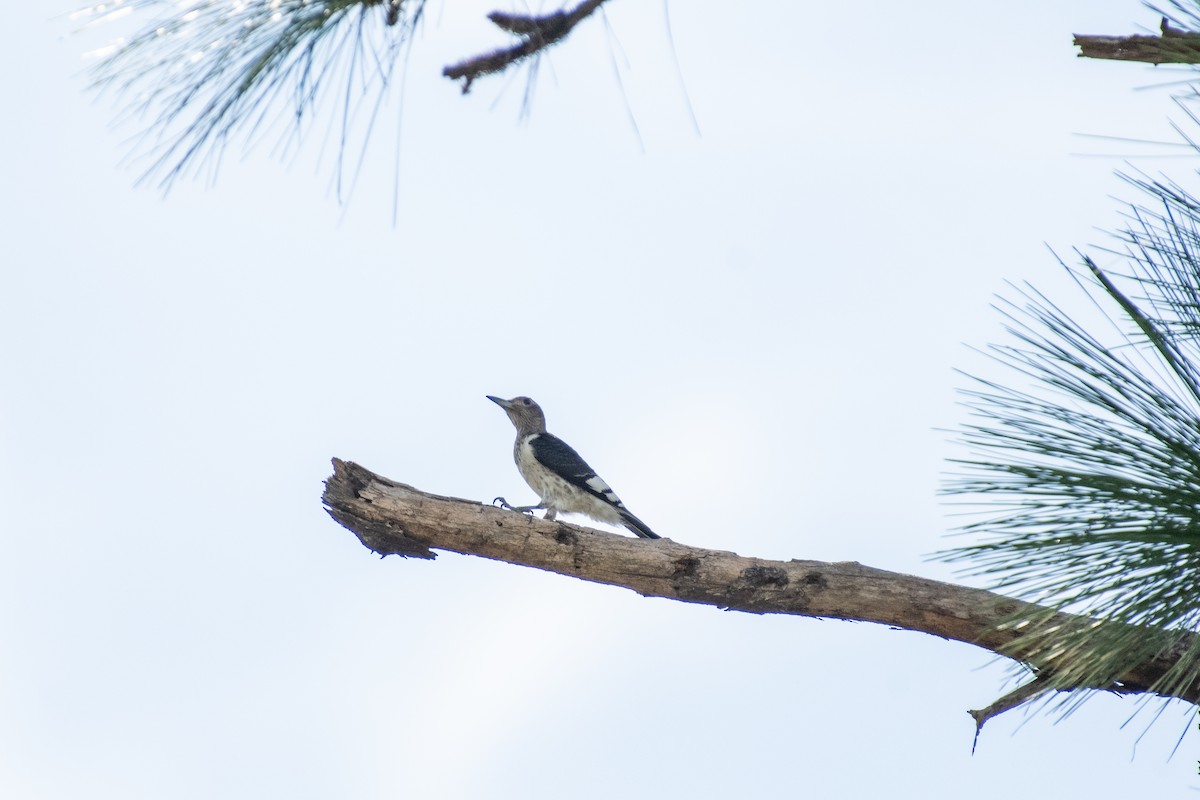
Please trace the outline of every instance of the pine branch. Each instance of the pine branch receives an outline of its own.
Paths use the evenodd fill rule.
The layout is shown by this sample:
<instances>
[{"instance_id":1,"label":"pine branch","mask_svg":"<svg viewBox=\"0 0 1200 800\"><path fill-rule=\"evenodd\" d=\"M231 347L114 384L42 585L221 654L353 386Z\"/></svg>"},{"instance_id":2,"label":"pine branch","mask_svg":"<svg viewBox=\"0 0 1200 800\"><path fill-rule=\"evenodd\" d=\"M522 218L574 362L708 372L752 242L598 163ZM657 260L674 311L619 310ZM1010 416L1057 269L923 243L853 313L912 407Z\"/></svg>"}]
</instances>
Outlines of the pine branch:
<instances>
[{"instance_id":1,"label":"pine branch","mask_svg":"<svg viewBox=\"0 0 1200 800\"><path fill-rule=\"evenodd\" d=\"M332 517L377 553L431 559L439 549L540 569L588 581L627 588L640 594L759 614L770 613L870 622L972 644L1020 662L1034 672L1039 689L1050 676L1071 673L1073 651L1049 648L1041 640L1030 646L1030 630L1071 641L1083 631L1106 631L1115 626L1137 631L1130 626L1065 613L984 590L872 568L855 562L775 561L692 547L666 539L649 542L555 521L549 522L467 500L429 494L377 475L356 464L333 459L334 473L327 481L323 501ZM1199 642L1192 632L1143 630L1146 639L1154 643L1153 652L1108 683L1047 687L1074 690L1101 690L1127 694L1154 693L1200 705L1200 683L1174 687L1170 695L1153 690L1163 676ZM1010 696L975 714L979 727L988 718L1018 704Z\"/></svg>"},{"instance_id":2,"label":"pine branch","mask_svg":"<svg viewBox=\"0 0 1200 800\"><path fill-rule=\"evenodd\" d=\"M1028 286L1000 307L1012 342L988 347L997 362L1013 371L1005 382L974 377L975 387L963 391L971 418L959 428L970 455L953 460L962 470L948 476L944 491L978 510L976 520L961 528L974 542L937 554L944 560L965 564L970 574L988 578L991 588L1037 599L1042 604L1115 623L1071 631L1029 630L1022 648L1056 661L1054 671L1038 673L1047 690L1115 683L1130 666L1175 648L1175 631L1200 631L1200 371L1200 259L1200 202L1174 184L1130 179L1156 201L1157 207L1131 206L1130 227L1116 234L1124 249L1108 253L1126 258L1126 274L1105 271L1085 255L1082 270L1073 272L1079 286L1113 326L1104 336L1085 328L1055 302ZM1200 650L1183 651L1150 689L1164 697L1200 682Z\"/></svg>"},{"instance_id":3,"label":"pine branch","mask_svg":"<svg viewBox=\"0 0 1200 800\"><path fill-rule=\"evenodd\" d=\"M261 0L234 3L221 0L129 0L114 11L111 3L99 3L78 13L89 27L113 19L121 12L134 12L146 17L136 35L93 53L99 59L92 71L93 90L111 93L121 106L121 118L135 120L143 131L131 142L129 159L143 166L142 180L157 178L164 191L187 172L216 174L227 145L239 140L246 145L273 138L279 155L291 154L310 133L324 129L337 143L335 170L339 191L353 183L353 173L343 156L349 143L367 140L391 82L402 47L409 42L423 15L425 0Z\"/></svg>"},{"instance_id":4,"label":"pine branch","mask_svg":"<svg viewBox=\"0 0 1200 800\"><path fill-rule=\"evenodd\" d=\"M603 5L608 0L585 0L570 11L560 11L543 15L519 15L496 11L489 14L488 18L499 28L518 37L520 41L515 45L479 55L444 68L443 75L453 80L463 80L462 93L467 94L475 80L482 76L501 72L517 62L536 55L561 41L574 30L577 25Z\"/></svg>"},{"instance_id":5,"label":"pine branch","mask_svg":"<svg viewBox=\"0 0 1200 800\"><path fill-rule=\"evenodd\" d=\"M345 162L346 148L359 141L365 146L398 69L403 69L402 50L410 44L424 14L425 0L259 0L232 3L222 0L126 0L124 4L97 3L73 15L88 27L134 12L151 16L133 37L94 51L93 88L118 98L123 118L135 119L143 130L130 147L130 161L143 162L143 179L157 178L165 191L184 173L217 172L227 145L239 140L247 147L265 137L276 137L279 155L291 155L312 131L327 130L337 141L335 172L339 194L350 189L361 166ZM480 76L498 73L561 42L608 0L582 0L575 7L537 16L494 11L487 16L500 29L517 38L518 43L444 67L443 75L461 82L464 95Z\"/></svg>"}]
</instances>

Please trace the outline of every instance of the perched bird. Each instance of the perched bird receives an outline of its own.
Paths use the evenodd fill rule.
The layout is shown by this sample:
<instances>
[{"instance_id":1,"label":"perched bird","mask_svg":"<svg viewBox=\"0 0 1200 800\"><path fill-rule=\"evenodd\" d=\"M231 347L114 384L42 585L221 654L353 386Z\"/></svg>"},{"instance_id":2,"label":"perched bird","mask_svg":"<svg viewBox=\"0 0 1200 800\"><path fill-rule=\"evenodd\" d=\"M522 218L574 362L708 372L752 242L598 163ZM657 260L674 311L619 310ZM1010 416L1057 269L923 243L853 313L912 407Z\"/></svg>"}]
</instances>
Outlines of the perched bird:
<instances>
[{"instance_id":1,"label":"perched bird","mask_svg":"<svg viewBox=\"0 0 1200 800\"><path fill-rule=\"evenodd\" d=\"M545 519L554 520L559 512L581 514L596 520L624 526L641 538L658 539L658 535L629 511L608 484L564 441L547 432L543 410L531 398L522 396L508 400L492 396L486 397L504 409L517 430L513 457L523 478L540 498L540 505L513 508L502 498L496 498L505 508L521 511L546 510Z\"/></svg>"}]
</instances>

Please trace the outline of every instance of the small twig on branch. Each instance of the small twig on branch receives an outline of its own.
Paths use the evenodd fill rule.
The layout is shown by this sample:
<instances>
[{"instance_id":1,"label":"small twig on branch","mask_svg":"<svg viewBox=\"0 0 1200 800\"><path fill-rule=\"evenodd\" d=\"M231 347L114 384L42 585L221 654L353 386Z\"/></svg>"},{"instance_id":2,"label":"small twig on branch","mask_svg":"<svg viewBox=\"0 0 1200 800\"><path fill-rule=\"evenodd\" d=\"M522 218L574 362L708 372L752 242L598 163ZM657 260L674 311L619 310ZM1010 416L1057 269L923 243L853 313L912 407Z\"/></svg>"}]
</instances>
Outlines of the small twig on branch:
<instances>
[{"instance_id":1,"label":"small twig on branch","mask_svg":"<svg viewBox=\"0 0 1200 800\"><path fill-rule=\"evenodd\" d=\"M403 0L387 0L387 5L386 22L388 26L395 26L399 20L400 13Z\"/></svg>"},{"instance_id":2,"label":"small twig on branch","mask_svg":"<svg viewBox=\"0 0 1200 800\"><path fill-rule=\"evenodd\" d=\"M984 708L968 712L976 722L976 728L972 748L974 754L982 726L991 718L1032 700L1051 690L1043 677L1036 677L1031 681L1018 687Z\"/></svg>"},{"instance_id":3,"label":"small twig on branch","mask_svg":"<svg viewBox=\"0 0 1200 800\"><path fill-rule=\"evenodd\" d=\"M1182 64L1200 64L1200 34L1172 27L1164 16L1160 25L1161 36L1140 35L1120 36L1086 35L1075 34L1073 43L1081 49L1079 56L1098 59L1134 61L1155 64L1171 63Z\"/></svg>"},{"instance_id":4,"label":"small twig on branch","mask_svg":"<svg viewBox=\"0 0 1200 800\"><path fill-rule=\"evenodd\" d=\"M511 14L499 11L492 12L487 16L496 26L521 38L518 44L473 57L454 65L444 67L443 75L453 80L463 79L462 94L468 93L474 81L481 76L500 72L519 61L537 54L562 40L583 20L599 8L606 0L585 0L570 11L559 11L539 16Z\"/></svg>"},{"instance_id":5,"label":"small twig on branch","mask_svg":"<svg viewBox=\"0 0 1200 800\"><path fill-rule=\"evenodd\" d=\"M1169 644L1105 685L1052 685L1046 679L1070 664L1071 655L1056 649L1052 638L1030 646L1029 632L1081 631L1115 623L1069 614L988 591L869 567L855 562L775 561L683 545L669 539L642 540L511 512L473 501L425 493L377 475L356 464L333 459L334 473L327 481L323 501L331 515L374 552L432 559L434 548L527 566L593 582L624 587L642 594L758 614L769 613L870 622L972 644L1025 664L1039 676L1025 687L1111 691L1124 694L1155 693L1200 705L1200 685L1175 686L1168 692L1156 688L1160 679L1196 645L1196 634L1178 630ZM1025 696L1016 691L981 711L971 712L979 727L987 719L1035 696L1033 688L1025 688Z\"/></svg>"}]
</instances>

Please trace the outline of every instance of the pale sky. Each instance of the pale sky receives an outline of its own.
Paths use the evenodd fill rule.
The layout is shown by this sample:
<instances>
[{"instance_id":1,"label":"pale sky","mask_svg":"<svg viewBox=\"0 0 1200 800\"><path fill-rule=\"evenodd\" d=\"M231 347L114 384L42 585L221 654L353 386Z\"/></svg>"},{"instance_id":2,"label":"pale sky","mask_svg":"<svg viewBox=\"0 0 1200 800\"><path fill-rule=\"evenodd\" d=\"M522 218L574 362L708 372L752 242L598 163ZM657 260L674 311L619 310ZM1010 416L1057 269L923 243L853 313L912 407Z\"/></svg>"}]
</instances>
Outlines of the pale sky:
<instances>
[{"instance_id":1,"label":"pale sky","mask_svg":"<svg viewBox=\"0 0 1200 800\"><path fill-rule=\"evenodd\" d=\"M1134 193L1112 175L1133 154L1174 152L1078 137L1080 133L1172 140L1169 71L1076 59L1071 33L1133 33L1158 21L1134 0L1053 3L670 4L671 39L661 4L616 0L541 64L529 114L521 115L526 74L481 80L465 99L440 66L505 41L483 19L495 3L433 1L410 59L403 100L386 105L348 208L336 203L319 132L288 163L234 141L214 181L182 181L164 198L121 161L136 125L113 125L113 102L87 93L84 53L108 34L70 35L69 2L15 3L0 33L6 284L0 298L4 378L0 395L0 796L33 800L427 798L909 797L1195 797L1200 736L1187 733L1188 709L1173 707L1142 737L1157 707L1097 696L1064 721L1014 712L988 723L974 755L968 714L1004 693L1006 668L977 648L865 624L748 615L654 599L522 568L444 553L433 563L376 558L324 514L319 497L334 455L428 491L481 500L533 501L511 461L512 426L485 395L530 395L641 519L675 541L762 557L843 560L950 580L951 568L927 560L956 522L936 495L958 422L959 368L1007 377L968 348L1006 339L993 295L1028 280L1070 310L1089 311L1050 253L1101 243ZM1194 157L1133 161L1193 186Z\"/></svg>"}]
</instances>

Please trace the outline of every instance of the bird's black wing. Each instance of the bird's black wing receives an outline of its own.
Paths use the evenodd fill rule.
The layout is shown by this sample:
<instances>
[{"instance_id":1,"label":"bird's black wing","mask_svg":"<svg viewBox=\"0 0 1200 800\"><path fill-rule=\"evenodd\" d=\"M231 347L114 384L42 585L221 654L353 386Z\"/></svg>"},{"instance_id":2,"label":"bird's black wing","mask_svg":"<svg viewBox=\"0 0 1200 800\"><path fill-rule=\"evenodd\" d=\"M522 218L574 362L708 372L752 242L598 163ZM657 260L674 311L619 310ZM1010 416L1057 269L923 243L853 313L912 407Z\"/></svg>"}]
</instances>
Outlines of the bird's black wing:
<instances>
[{"instance_id":1,"label":"bird's black wing","mask_svg":"<svg viewBox=\"0 0 1200 800\"><path fill-rule=\"evenodd\" d=\"M539 463L557 475L578 487L609 502L613 502L615 494L571 446L553 434L541 433L532 438L530 443L534 456ZM613 504L620 505L618 500Z\"/></svg>"},{"instance_id":2,"label":"bird's black wing","mask_svg":"<svg viewBox=\"0 0 1200 800\"><path fill-rule=\"evenodd\" d=\"M640 537L656 539L661 538L639 519L631 514L613 490L582 458L576 451L565 442L552 434L540 433L531 438L529 443L535 458L540 464L565 480L614 507L619 511L625 525Z\"/></svg>"}]
</instances>

